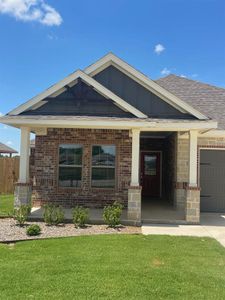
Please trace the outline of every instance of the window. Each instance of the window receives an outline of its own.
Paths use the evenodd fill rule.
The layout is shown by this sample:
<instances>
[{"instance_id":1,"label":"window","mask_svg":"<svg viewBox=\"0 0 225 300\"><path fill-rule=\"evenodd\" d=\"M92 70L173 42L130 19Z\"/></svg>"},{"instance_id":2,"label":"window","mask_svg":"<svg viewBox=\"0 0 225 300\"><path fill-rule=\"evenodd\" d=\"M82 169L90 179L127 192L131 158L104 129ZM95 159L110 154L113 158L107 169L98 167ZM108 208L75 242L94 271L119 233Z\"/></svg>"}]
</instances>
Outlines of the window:
<instances>
[{"instance_id":1,"label":"window","mask_svg":"<svg viewBox=\"0 0 225 300\"><path fill-rule=\"evenodd\" d=\"M145 155L144 158L145 167L144 168L145 175L152 175L150 176L156 175L156 168L157 156L155 155Z\"/></svg>"},{"instance_id":2,"label":"window","mask_svg":"<svg viewBox=\"0 0 225 300\"><path fill-rule=\"evenodd\" d=\"M64 187L80 187L81 185L82 169L82 157L83 149L81 145L78 145L71 144L67 145L60 145L59 148L59 186Z\"/></svg>"},{"instance_id":3,"label":"window","mask_svg":"<svg viewBox=\"0 0 225 300\"><path fill-rule=\"evenodd\" d=\"M92 147L92 187L107 188L113 188L115 185L115 157L116 147L113 145L96 145Z\"/></svg>"}]
</instances>

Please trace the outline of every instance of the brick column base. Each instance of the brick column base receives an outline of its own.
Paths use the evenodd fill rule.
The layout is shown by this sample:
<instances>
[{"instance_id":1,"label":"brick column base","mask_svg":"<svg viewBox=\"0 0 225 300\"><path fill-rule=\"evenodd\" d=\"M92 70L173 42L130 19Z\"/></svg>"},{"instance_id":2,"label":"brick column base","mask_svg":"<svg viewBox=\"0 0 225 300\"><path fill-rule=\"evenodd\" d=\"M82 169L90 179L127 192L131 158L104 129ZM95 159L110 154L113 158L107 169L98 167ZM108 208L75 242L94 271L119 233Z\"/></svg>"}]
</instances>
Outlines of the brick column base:
<instances>
[{"instance_id":1,"label":"brick column base","mask_svg":"<svg viewBox=\"0 0 225 300\"><path fill-rule=\"evenodd\" d=\"M199 223L200 221L200 188L198 187L192 187L188 186L186 189L186 210L185 208L186 221L190 223Z\"/></svg>"},{"instance_id":2,"label":"brick column base","mask_svg":"<svg viewBox=\"0 0 225 300\"><path fill-rule=\"evenodd\" d=\"M128 212L127 217L129 222L130 221L134 222L134 224L139 225L141 224L141 187L139 186L131 186L128 190Z\"/></svg>"},{"instance_id":3,"label":"brick column base","mask_svg":"<svg viewBox=\"0 0 225 300\"><path fill-rule=\"evenodd\" d=\"M15 187L14 198L14 207L17 208L21 206L22 205L30 205L31 203L32 189L32 185L29 183L17 183Z\"/></svg>"},{"instance_id":4,"label":"brick column base","mask_svg":"<svg viewBox=\"0 0 225 300\"><path fill-rule=\"evenodd\" d=\"M183 189L175 189L174 194L175 202L174 200L174 205L175 209L180 211L184 211L186 198L186 191Z\"/></svg>"}]
</instances>

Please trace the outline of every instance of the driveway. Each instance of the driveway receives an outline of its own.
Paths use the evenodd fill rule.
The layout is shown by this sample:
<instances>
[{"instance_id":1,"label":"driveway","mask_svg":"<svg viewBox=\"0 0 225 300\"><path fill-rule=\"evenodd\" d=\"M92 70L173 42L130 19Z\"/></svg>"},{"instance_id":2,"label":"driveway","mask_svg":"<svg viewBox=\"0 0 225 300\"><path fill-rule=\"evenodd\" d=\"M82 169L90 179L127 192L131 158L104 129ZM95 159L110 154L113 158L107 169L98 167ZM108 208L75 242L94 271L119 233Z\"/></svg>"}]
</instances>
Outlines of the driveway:
<instances>
[{"instance_id":1,"label":"driveway","mask_svg":"<svg viewBox=\"0 0 225 300\"><path fill-rule=\"evenodd\" d=\"M225 247L225 213L201 213L201 225L176 225L167 224L169 225L163 224L144 224L142 227L142 233L145 235L154 234L173 235L182 236L180 235L187 236L206 237L210 237L214 238L219 242Z\"/></svg>"}]
</instances>

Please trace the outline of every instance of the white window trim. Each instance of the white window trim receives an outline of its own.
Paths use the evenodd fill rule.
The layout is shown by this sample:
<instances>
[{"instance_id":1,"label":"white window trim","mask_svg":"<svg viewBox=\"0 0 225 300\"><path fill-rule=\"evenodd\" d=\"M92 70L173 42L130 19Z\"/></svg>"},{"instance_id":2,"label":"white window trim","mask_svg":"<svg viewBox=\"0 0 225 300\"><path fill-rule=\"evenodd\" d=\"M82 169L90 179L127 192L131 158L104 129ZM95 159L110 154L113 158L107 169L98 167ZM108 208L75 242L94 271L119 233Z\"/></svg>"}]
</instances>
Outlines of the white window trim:
<instances>
[{"instance_id":1,"label":"white window trim","mask_svg":"<svg viewBox=\"0 0 225 300\"><path fill-rule=\"evenodd\" d=\"M104 189L115 189L116 187L116 178L117 162L116 164L117 158L117 148L116 144L93 144L91 147L91 179L90 177L91 188ZM114 146L115 148L115 166L97 165L96 166L92 164L92 151L94 146ZM114 186L109 187L99 186L93 186L92 183L92 172L93 168L99 168L108 169L110 168L115 170Z\"/></svg>"},{"instance_id":2,"label":"white window trim","mask_svg":"<svg viewBox=\"0 0 225 300\"><path fill-rule=\"evenodd\" d=\"M58 147L58 160L60 159L60 147L63 146L80 146L82 149L82 160L80 165L75 164L73 165L69 165L61 164L58 162L58 177L57 175L58 179L57 181L58 183L58 187L61 188L81 188L81 186L72 186L73 187L69 186L61 186L59 183L60 179L59 181L59 172L60 168L64 168L62 167L69 168L81 168L81 177L80 182L81 180L81 184L82 186L82 179L83 175L82 177L83 165L83 150L84 148L82 144L59 144Z\"/></svg>"}]
</instances>

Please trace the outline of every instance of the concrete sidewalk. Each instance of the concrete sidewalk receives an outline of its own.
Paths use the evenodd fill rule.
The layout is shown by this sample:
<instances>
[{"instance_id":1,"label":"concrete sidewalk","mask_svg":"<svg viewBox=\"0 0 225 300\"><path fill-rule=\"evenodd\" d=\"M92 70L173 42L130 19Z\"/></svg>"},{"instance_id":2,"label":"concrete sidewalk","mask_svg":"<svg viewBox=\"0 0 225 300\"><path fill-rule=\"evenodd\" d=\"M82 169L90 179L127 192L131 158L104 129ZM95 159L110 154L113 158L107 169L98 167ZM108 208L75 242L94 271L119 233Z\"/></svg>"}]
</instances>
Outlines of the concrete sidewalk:
<instances>
[{"instance_id":1,"label":"concrete sidewalk","mask_svg":"<svg viewBox=\"0 0 225 300\"><path fill-rule=\"evenodd\" d=\"M144 235L157 234L167 235L184 236L208 237L214 238L219 242L225 247L225 214L215 213L201 213L201 225L185 225L157 224L159 225L151 224L144 224L142 227L142 232Z\"/></svg>"}]
</instances>

